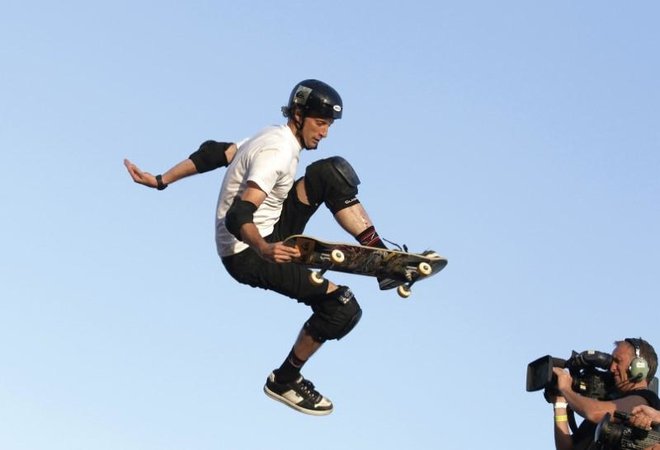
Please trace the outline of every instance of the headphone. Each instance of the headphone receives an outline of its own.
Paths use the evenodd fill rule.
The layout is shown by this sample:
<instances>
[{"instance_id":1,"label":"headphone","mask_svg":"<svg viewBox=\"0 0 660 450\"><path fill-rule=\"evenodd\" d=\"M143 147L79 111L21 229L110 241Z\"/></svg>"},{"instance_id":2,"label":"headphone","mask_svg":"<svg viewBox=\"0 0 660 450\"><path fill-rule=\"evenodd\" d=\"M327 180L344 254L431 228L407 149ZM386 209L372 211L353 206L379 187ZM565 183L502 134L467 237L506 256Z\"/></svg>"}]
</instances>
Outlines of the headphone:
<instances>
[{"instance_id":1,"label":"headphone","mask_svg":"<svg viewBox=\"0 0 660 450\"><path fill-rule=\"evenodd\" d=\"M642 342L641 338L629 338L624 340L635 348L635 356L631 362L628 370L628 374L630 381L639 382L647 378L649 371L649 365L645 358L642 357L640 348Z\"/></svg>"}]
</instances>

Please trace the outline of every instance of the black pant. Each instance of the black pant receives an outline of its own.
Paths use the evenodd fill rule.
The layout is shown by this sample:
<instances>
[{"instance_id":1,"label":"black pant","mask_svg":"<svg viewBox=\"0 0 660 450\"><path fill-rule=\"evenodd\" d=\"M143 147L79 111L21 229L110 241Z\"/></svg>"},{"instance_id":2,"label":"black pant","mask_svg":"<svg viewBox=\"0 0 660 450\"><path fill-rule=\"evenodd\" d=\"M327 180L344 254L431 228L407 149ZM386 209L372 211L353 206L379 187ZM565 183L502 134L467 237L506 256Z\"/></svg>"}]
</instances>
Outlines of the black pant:
<instances>
[{"instance_id":1,"label":"black pant","mask_svg":"<svg viewBox=\"0 0 660 450\"><path fill-rule=\"evenodd\" d=\"M229 274L240 283L277 292L311 306L323 298L327 290L328 281L326 280L320 285L313 284L309 279L310 270L293 263L271 263L261 258L251 247L237 254L223 257L222 261ZM273 233L264 239L268 242L277 242L283 240L290 235L302 233L306 225L319 206L305 205L297 198L295 183L283 205L282 213L279 220L275 225Z\"/></svg>"}]
</instances>

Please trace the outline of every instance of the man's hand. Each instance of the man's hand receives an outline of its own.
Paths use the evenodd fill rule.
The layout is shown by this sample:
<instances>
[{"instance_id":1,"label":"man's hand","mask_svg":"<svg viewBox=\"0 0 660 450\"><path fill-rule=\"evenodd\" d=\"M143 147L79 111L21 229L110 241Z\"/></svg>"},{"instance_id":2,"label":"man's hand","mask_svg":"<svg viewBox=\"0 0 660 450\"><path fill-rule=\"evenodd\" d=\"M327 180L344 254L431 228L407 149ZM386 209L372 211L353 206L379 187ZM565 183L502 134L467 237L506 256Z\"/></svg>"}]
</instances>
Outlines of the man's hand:
<instances>
[{"instance_id":1,"label":"man's hand","mask_svg":"<svg viewBox=\"0 0 660 450\"><path fill-rule=\"evenodd\" d=\"M131 163L128 159L124 159L124 164L133 180L135 182L142 185L153 188L157 188L157 181L154 175L150 173L141 171L135 164Z\"/></svg>"},{"instance_id":2,"label":"man's hand","mask_svg":"<svg viewBox=\"0 0 660 450\"><path fill-rule=\"evenodd\" d=\"M629 419L630 423L636 427L646 430L651 430L652 425L655 421L655 423L660 423L660 412L654 409L647 405L638 405L632 409L631 415Z\"/></svg>"},{"instance_id":3,"label":"man's hand","mask_svg":"<svg viewBox=\"0 0 660 450\"><path fill-rule=\"evenodd\" d=\"M289 263L301 256L299 249L296 247L287 246L282 244L282 242L275 243L267 243L259 248L259 253L262 258L268 261L276 263Z\"/></svg>"},{"instance_id":4,"label":"man's hand","mask_svg":"<svg viewBox=\"0 0 660 450\"><path fill-rule=\"evenodd\" d=\"M572 378L568 372L560 368L554 367L553 372L557 377L557 386L560 392L564 393L567 391L572 391L572 385L573 381Z\"/></svg>"}]
</instances>

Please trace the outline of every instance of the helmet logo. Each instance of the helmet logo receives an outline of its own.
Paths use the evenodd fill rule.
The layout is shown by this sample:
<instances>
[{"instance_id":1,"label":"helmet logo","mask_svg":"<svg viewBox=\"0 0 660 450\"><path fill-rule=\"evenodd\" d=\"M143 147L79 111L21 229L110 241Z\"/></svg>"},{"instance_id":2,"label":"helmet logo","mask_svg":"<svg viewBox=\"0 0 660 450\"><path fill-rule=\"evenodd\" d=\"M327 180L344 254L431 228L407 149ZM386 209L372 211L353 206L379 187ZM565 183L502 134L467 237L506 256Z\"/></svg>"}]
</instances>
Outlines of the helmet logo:
<instances>
[{"instance_id":1,"label":"helmet logo","mask_svg":"<svg viewBox=\"0 0 660 450\"><path fill-rule=\"evenodd\" d=\"M309 88L301 85L300 87L299 85L294 96L294 103L298 104L305 105L309 96L312 91L313 90Z\"/></svg>"},{"instance_id":2,"label":"helmet logo","mask_svg":"<svg viewBox=\"0 0 660 450\"><path fill-rule=\"evenodd\" d=\"M339 105L335 105L334 104L333 109L336 112L340 112L342 111L342 107Z\"/></svg>"}]
</instances>

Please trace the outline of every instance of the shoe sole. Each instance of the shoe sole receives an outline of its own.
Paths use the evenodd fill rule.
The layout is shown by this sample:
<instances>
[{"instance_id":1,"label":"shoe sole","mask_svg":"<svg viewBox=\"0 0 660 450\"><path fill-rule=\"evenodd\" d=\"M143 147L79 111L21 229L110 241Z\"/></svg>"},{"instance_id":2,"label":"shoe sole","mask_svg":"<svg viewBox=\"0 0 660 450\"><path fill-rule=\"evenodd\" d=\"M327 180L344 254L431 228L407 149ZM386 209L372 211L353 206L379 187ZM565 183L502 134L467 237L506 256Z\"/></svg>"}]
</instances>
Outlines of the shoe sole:
<instances>
[{"instance_id":1,"label":"shoe sole","mask_svg":"<svg viewBox=\"0 0 660 450\"><path fill-rule=\"evenodd\" d=\"M293 409L299 412L310 415L319 416L329 415L333 410L333 408L326 410L312 410L303 408L272 391L266 386L264 386L264 393L269 397L288 406Z\"/></svg>"}]
</instances>

